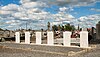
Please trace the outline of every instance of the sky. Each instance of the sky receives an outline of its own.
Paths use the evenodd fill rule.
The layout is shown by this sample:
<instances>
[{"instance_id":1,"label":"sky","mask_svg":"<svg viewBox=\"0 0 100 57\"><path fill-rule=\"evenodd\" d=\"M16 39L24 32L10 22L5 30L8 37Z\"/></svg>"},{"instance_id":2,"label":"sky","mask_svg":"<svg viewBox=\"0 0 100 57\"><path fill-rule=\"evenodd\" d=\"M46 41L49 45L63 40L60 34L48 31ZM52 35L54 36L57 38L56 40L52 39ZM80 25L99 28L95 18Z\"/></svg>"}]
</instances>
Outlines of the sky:
<instances>
[{"instance_id":1,"label":"sky","mask_svg":"<svg viewBox=\"0 0 100 57\"><path fill-rule=\"evenodd\" d=\"M38 30L42 28L45 29L47 29L47 22L50 22L52 27L53 24L54 25L59 25L59 24L61 25L69 23L74 26L77 27L78 25L83 28L88 28L95 27L98 22L99 20L100 22L100 1L98 0L0 0L0 28L13 30L20 29L24 29L26 28L26 24L28 25L28 29L34 29Z\"/></svg>"}]
</instances>

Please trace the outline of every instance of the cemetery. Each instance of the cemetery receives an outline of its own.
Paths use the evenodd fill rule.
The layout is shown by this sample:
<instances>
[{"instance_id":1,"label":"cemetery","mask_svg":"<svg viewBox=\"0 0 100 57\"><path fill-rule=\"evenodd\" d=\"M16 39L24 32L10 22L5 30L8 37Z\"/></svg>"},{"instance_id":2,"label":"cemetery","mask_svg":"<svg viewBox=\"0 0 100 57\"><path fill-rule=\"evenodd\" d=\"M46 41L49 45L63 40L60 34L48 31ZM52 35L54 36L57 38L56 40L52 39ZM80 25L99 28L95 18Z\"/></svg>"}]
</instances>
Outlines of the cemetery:
<instances>
[{"instance_id":1,"label":"cemetery","mask_svg":"<svg viewBox=\"0 0 100 57\"><path fill-rule=\"evenodd\" d=\"M24 51L25 52L27 53L25 54L28 54L24 56L31 55L29 56L34 56L34 53L35 55L35 56L46 57L50 56L54 57L52 56L56 57L65 56L63 57L70 56L74 56L78 54L85 53L92 50L94 48L90 46L89 47L88 38L88 31L80 31L80 37L76 38L71 38L72 32L68 31L64 31L63 34L63 38L54 38L54 33L53 31L49 31L45 32L47 33L47 38L46 43L43 43L44 40L42 38L42 32L40 31L35 32L35 38L36 36L35 42L31 42L31 32L27 31L25 31L24 34L25 34L24 41L21 40L21 37L20 32L15 32L15 41L13 42L1 42L0 45L1 51L3 50L4 52L8 52L5 50L9 49L7 50L11 49L13 53L14 52L16 51L20 53L20 51L22 55ZM75 44L79 44L77 45L73 45L73 43ZM26 52L27 50L29 53ZM36 52L38 55L35 54ZM2 49L5 48L4 50Z\"/></svg>"},{"instance_id":2,"label":"cemetery","mask_svg":"<svg viewBox=\"0 0 100 57\"><path fill-rule=\"evenodd\" d=\"M100 47L99 49L100 45L99 47L99 39L100 41L99 37L100 33L99 34L100 29L99 29L100 27L99 22L96 26L96 30L92 27L91 31L88 30L90 29L85 29L73 31L69 31L65 30L66 31L57 30L59 31L49 30L49 27L47 31L29 31L27 30L22 32L20 31L15 31L13 37L14 35L13 39L15 40L11 41L12 40L8 41L4 41L2 43L2 41L0 42L0 46L1 50L0 51L2 51L6 53L9 51L7 50L12 50L8 52L10 53L8 54L12 54L12 51L13 52L16 52L14 53L16 55L22 54L20 55L24 54L26 54L21 57L27 56L26 57L36 56L34 57L62 57L60 56L65 57L67 56L68 57L72 56L73 57L77 56L76 57L79 55L79 57L81 57L81 54L83 57L85 53L89 53L90 52L91 54L96 53L94 51L93 53L91 52L95 50L98 51L99 51ZM1 38L1 40L5 40L6 39ZM98 54L100 53L96 52ZM5 55L0 55L3 56ZM9 37L8 39L10 39ZM18 53L16 53L17 51ZM96 44L93 44L94 43Z\"/></svg>"},{"instance_id":3,"label":"cemetery","mask_svg":"<svg viewBox=\"0 0 100 57\"><path fill-rule=\"evenodd\" d=\"M100 0L0 0L0 57L100 57Z\"/></svg>"}]
</instances>

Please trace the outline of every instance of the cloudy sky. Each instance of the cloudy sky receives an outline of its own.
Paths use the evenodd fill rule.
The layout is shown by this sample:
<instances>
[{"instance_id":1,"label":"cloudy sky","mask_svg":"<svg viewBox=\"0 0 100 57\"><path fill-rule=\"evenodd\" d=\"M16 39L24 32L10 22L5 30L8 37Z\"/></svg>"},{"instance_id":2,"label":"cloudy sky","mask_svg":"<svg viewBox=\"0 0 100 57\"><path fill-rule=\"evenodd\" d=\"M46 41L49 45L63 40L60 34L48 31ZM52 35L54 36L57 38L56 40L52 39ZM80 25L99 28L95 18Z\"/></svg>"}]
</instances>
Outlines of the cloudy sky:
<instances>
[{"instance_id":1,"label":"cloudy sky","mask_svg":"<svg viewBox=\"0 0 100 57\"><path fill-rule=\"evenodd\" d=\"M89 28L93 26L94 28L96 24L99 20L100 22L100 1L98 0L0 0L0 28L7 29L11 29L13 30L21 28L25 28L26 22L28 26L28 28L34 29L38 29L45 28L46 30L47 22L50 22L52 26L53 25L64 24L69 23L76 26L77 26L79 23L80 27L86 28L87 27Z\"/></svg>"}]
</instances>

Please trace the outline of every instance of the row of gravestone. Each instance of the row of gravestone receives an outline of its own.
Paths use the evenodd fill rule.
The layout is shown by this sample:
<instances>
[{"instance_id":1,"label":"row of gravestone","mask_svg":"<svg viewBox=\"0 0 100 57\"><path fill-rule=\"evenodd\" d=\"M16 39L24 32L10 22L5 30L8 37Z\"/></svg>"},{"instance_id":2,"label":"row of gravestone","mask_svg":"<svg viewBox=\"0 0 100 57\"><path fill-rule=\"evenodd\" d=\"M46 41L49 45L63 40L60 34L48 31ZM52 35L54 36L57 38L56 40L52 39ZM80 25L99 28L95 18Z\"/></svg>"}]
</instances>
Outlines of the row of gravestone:
<instances>
[{"instance_id":1,"label":"row of gravestone","mask_svg":"<svg viewBox=\"0 0 100 57\"><path fill-rule=\"evenodd\" d=\"M88 46L88 32L86 31L81 31L80 34L80 47L85 48L89 47ZM63 32L63 42L64 46L71 46L71 39L70 35L71 37L71 32L67 31ZM47 45L54 45L54 39L55 41L54 37L54 33L52 31L48 31L50 32L47 32ZM42 40L41 39L42 37L41 32L36 32L36 44L41 44ZM25 42L26 44L30 44L30 32L25 32ZM16 35L15 37L16 41L15 39L16 43L20 43L20 34L21 33L17 32L14 34Z\"/></svg>"}]
</instances>

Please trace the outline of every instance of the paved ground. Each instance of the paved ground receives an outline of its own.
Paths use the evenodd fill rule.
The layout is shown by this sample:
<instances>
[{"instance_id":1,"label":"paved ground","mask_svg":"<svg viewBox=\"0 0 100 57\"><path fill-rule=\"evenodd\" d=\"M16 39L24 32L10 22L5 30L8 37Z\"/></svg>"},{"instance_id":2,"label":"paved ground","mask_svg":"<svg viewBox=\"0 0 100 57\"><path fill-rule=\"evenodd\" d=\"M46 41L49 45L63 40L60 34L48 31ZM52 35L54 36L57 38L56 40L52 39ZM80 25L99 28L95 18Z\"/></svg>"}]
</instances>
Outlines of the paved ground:
<instances>
[{"instance_id":1,"label":"paved ground","mask_svg":"<svg viewBox=\"0 0 100 57\"><path fill-rule=\"evenodd\" d=\"M96 48L93 50L82 54L82 53L77 55L77 56L74 57L100 57L100 44L97 44L97 48Z\"/></svg>"},{"instance_id":2,"label":"paved ground","mask_svg":"<svg viewBox=\"0 0 100 57\"><path fill-rule=\"evenodd\" d=\"M82 54L75 56L76 57L100 57L100 49L95 49L97 50L92 51Z\"/></svg>"},{"instance_id":3,"label":"paved ground","mask_svg":"<svg viewBox=\"0 0 100 57\"><path fill-rule=\"evenodd\" d=\"M56 54L48 53L38 52L28 51L15 49L3 48L5 49L1 49L0 52L0 57L65 57L67 56Z\"/></svg>"},{"instance_id":4,"label":"paved ground","mask_svg":"<svg viewBox=\"0 0 100 57\"><path fill-rule=\"evenodd\" d=\"M17 44L11 43L13 44L9 43L0 43L0 57L100 57L100 44L99 44L96 46L98 47L93 50L89 51L85 53L82 53L71 56L68 56L68 52L72 51L75 52L82 51L83 49L76 48L66 47L58 47L46 46L32 45L21 44Z\"/></svg>"}]
</instances>

